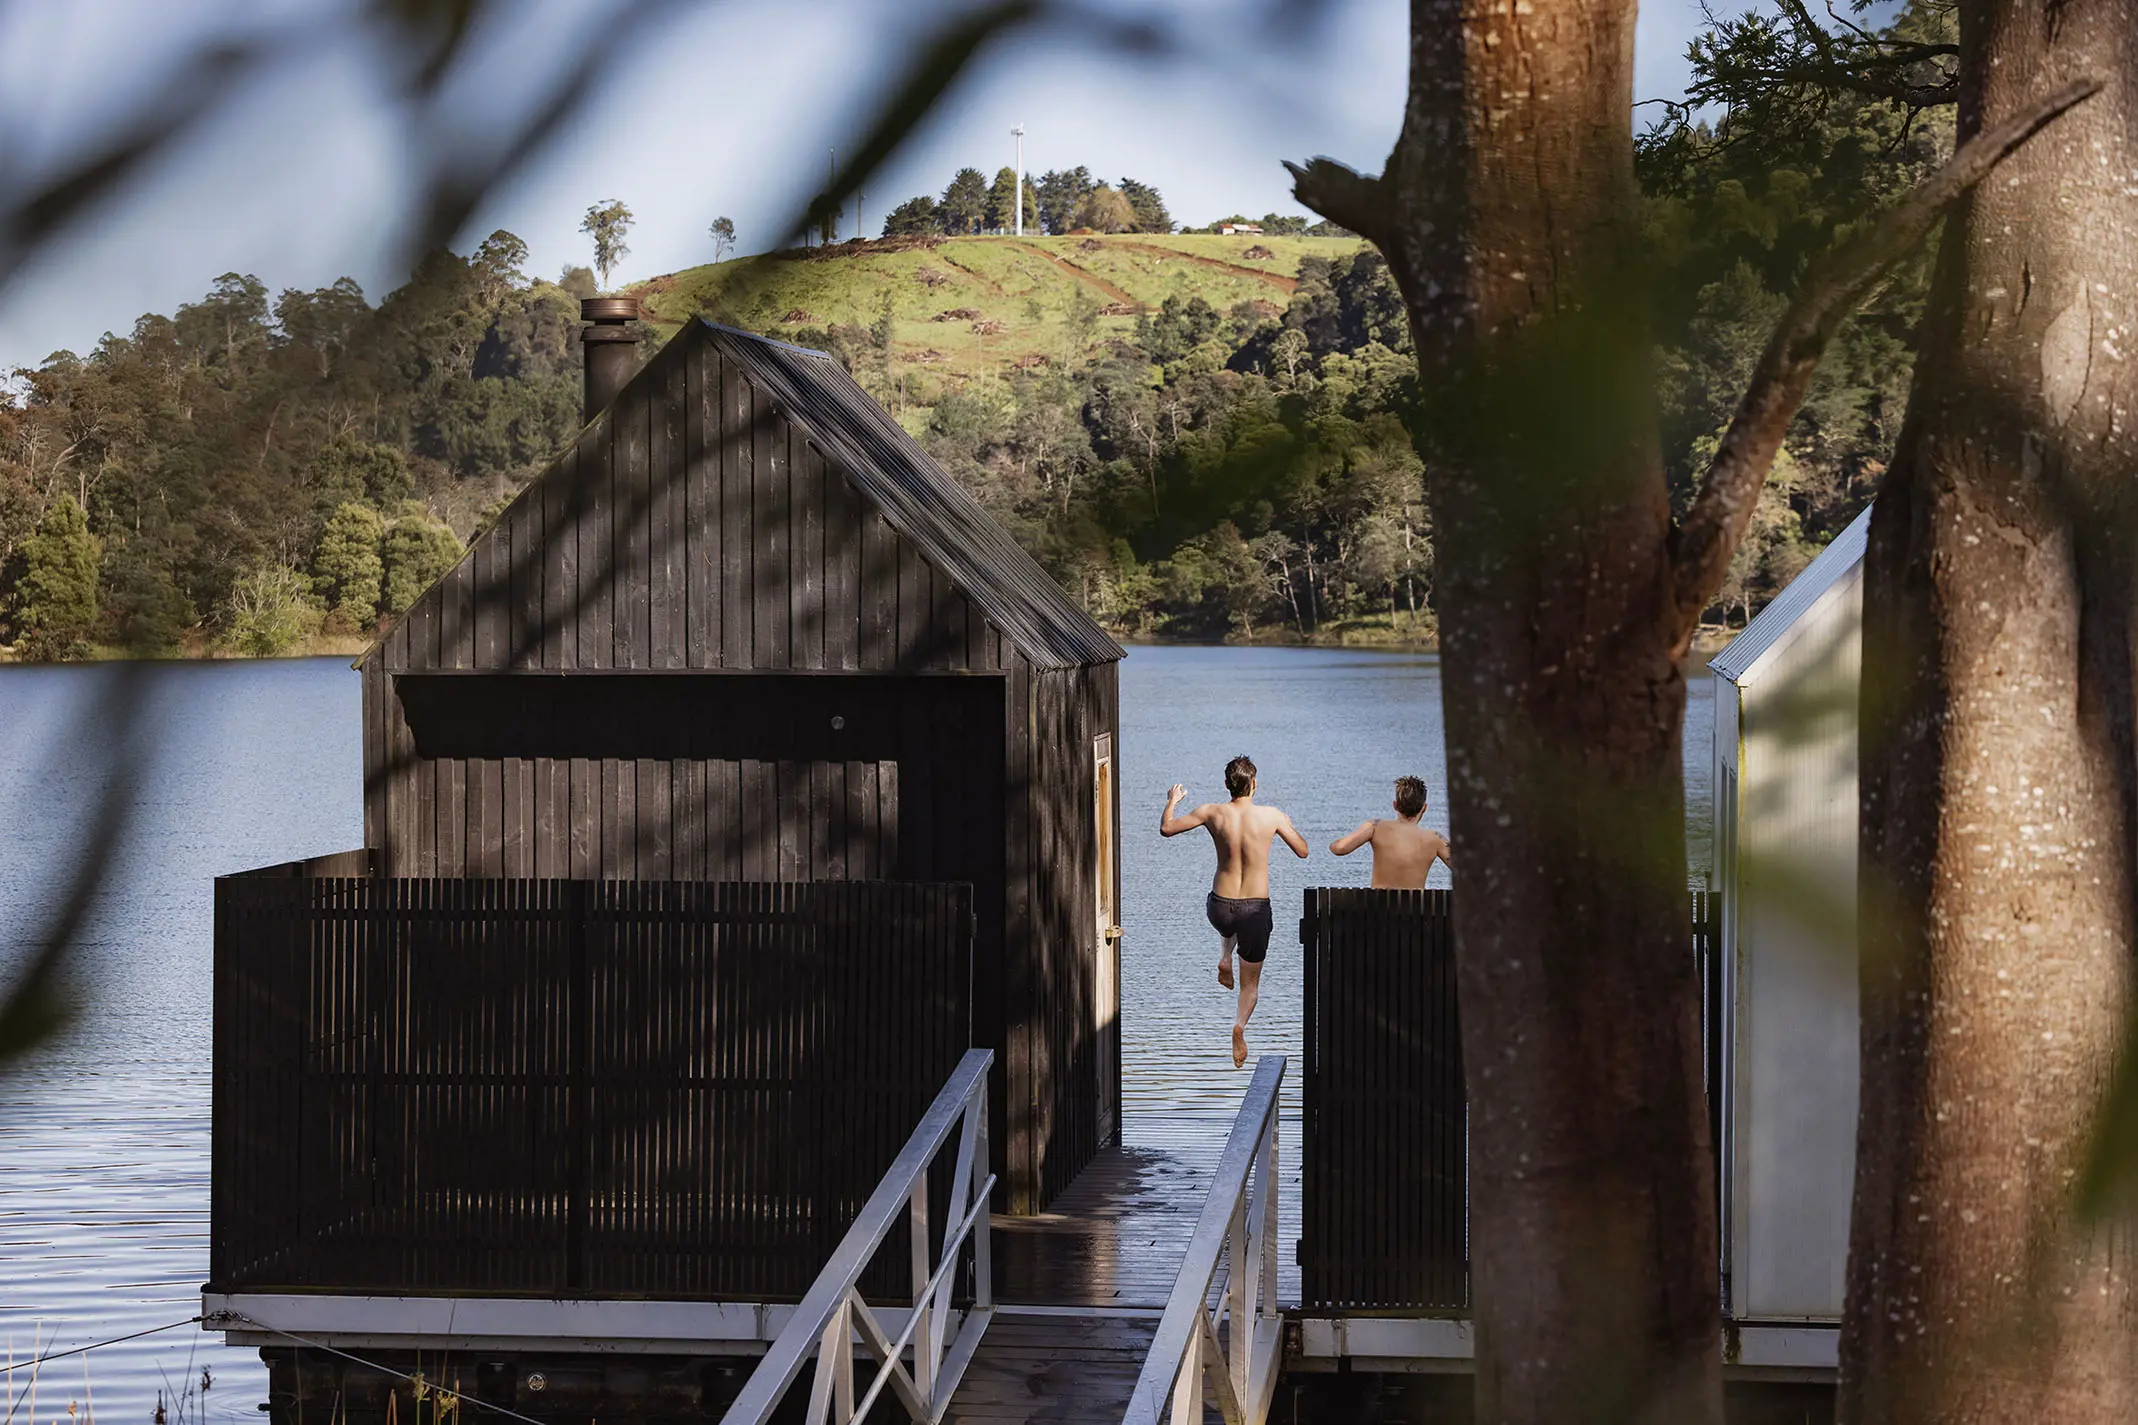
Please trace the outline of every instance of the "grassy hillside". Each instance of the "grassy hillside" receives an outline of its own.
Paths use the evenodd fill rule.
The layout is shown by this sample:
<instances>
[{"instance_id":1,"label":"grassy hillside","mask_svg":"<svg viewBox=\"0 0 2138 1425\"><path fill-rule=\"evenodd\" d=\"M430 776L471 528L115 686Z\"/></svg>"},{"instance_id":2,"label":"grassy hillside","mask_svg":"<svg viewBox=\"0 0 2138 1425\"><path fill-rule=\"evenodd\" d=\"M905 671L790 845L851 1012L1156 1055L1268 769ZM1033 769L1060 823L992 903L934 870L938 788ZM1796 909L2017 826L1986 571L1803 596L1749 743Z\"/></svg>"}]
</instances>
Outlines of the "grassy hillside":
<instances>
[{"instance_id":1,"label":"grassy hillside","mask_svg":"<svg viewBox=\"0 0 2138 1425\"><path fill-rule=\"evenodd\" d=\"M1200 296L1223 313L1244 302L1268 303L1274 316L1289 298L1302 257L1346 254L1359 246L1357 239L1133 235L952 238L929 245L846 244L817 255L745 258L684 271L634 286L656 326L672 328L699 311L771 335L850 324L866 328L880 319L886 294L890 297L895 362L942 376L961 377L1060 360L1082 347L1073 334L1078 321L1095 322L1100 335L1129 333L1141 310L1157 308L1168 296Z\"/></svg>"}]
</instances>

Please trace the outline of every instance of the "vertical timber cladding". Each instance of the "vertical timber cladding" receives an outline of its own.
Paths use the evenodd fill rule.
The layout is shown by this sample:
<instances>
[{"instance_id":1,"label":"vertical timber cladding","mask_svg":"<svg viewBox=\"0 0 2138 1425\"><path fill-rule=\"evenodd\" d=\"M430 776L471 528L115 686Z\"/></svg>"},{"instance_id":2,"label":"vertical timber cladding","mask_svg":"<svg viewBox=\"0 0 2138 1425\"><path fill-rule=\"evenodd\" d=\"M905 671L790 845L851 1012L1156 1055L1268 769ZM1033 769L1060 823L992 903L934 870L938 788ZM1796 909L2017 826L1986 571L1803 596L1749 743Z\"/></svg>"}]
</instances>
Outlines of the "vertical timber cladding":
<instances>
[{"instance_id":1,"label":"vertical timber cladding","mask_svg":"<svg viewBox=\"0 0 2138 1425\"><path fill-rule=\"evenodd\" d=\"M1101 734L1113 734L1118 749L1118 679L1116 665L1038 671L1020 661L1010 676L1010 943L1028 942L1033 953L1006 959L1008 1004L1027 1006L1027 1013L1008 1024L1009 1081L1030 1091L1011 1100L1006 1128L1012 1162L1021 1166L1008 1201L1011 1212L1035 1211L1058 1194L1098 1150L1102 1122L1119 1123L1119 1073L1102 1074L1097 1055L1118 1048L1118 1036L1101 1036L1094 1004L1100 947L1095 935L1097 847L1093 743ZM1038 1196L1023 1199L1017 1186L1032 1183ZM1114 798L1114 836L1119 843L1119 797ZM1102 1112L1100 1092L1113 1099Z\"/></svg>"},{"instance_id":2,"label":"vertical timber cladding","mask_svg":"<svg viewBox=\"0 0 2138 1425\"><path fill-rule=\"evenodd\" d=\"M1306 1016L1302 1162L1302 1305L1322 1309L1459 1310L1468 1305L1466 1104L1456 1007L1449 892L1318 888L1307 890L1304 923Z\"/></svg>"},{"instance_id":3,"label":"vertical timber cladding","mask_svg":"<svg viewBox=\"0 0 2138 1425\"><path fill-rule=\"evenodd\" d=\"M967 978L973 920L967 887L892 883L756 884L375 878L271 870L216 881L216 1059L211 1289L797 1299L806 1289L968 1043ZM904 1246L890 1242L866 1285L873 1294L896 1297L904 1282Z\"/></svg>"},{"instance_id":4,"label":"vertical timber cladding","mask_svg":"<svg viewBox=\"0 0 2138 1425\"><path fill-rule=\"evenodd\" d=\"M666 346L363 660L366 836L384 875L781 882L878 878L971 882L979 924L974 967L975 1040L999 1051L994 1136L1008 1205L1037 1211L1095 1152L1092 738L1118 731L1114 646L827 357L696 323ZM890 711L896 742L844 755L829 736L824 684L903 680ZM710 710L743 696L820 737L717 745L730 719L708 713L695 734L630 738L691 700ZM438 706L507 707L517 697L526 707L488 720L519 732L490 744L436 736ZM536 735L562 684L596 687L605 715L557 719L548 738Z\"/></svg>"},{"instance_id":5,"label":"vertical timber cladding","mask_svg":"<svg viewBox=\"0 0 2138 1425\"><path fill-rule=\"evenodd\" d=\"M1311 1309L1440 1312L1468 1306L1467 1111L1458 1019L1449 892L1316 887L1305 894L1302 1182L1302 1305ZM1703 1031L1710 1085L1721 1082L1719 896L1697 889L1690 896L1694 947L1704 990ZM1711 1122L1719 1122L1720 1100L1710 1099Z\"/></svg>"}]
</instances>

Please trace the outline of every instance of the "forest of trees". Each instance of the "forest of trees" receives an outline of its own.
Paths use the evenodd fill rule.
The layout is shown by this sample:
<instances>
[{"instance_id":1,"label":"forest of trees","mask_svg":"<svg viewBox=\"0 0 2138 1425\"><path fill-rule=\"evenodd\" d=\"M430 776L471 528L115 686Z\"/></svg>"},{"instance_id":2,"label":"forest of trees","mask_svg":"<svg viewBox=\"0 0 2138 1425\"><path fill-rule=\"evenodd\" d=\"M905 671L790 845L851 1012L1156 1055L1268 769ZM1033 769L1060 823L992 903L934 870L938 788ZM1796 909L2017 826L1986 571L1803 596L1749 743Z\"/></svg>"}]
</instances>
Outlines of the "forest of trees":
<instances>
[{"instance_id":1,"label":"forest of trees","mask_svg":"<svg viewBox=\"0 0 2138 1425\"><path fill-rule=\"evenodd\" d=\"M460 555L461 537L553 455L579 423L577 301L562 288L523 277L524 244L498 232L470 258L439 252L376 308L352 281L271 297L258 279L229 273L199 302L140 319L128 336L108 336L85 357L62 351L18 378L0 408L0 636L26 657L68 657L98 645L159 654L209 644L252 654L290 651L319 629L360 635L405 605Z\"/></svg>"},{"instance_id":2,"label":"forest of trees","mask_svg":"<svg viewBox=\"0 0 2138 1425\"><path fill-rule=\"evenodd\" d=\"M0 406L0 639L26 658L72 657L92 649L286 651L317 631L362 635L456 558L465 538L559 449L579 421L575 298L594 289L583 268L553 284L524 275L525 244L500 231L468 258L440 251L377 307L351 282L271 297L257 278L228 274L200 301L19 373ZM1306 261L1287 306L1257 300L1221 312L1199 297L1172 297L1124 336L1101 325L1095 301L1070 313L1077 347L1044 365L930 390L920 438L1095 614L1126 635L1199 639L1352 635L1426 642L1435 636L1432 539L1411 428L1420 393L1402 305L1377 252ZM1950 148L1950 125L1840 100L1807 127L1799 167L1748 166L1696 129L1661 130L1642 150L1661 330L1666 451L1679 499L1714 446L1775 315L1813 252L1932 168ZM1896 274L1830 353L1712 616L1742 621L1868 501L1892 448L1930 266L1925 254ZM1028 183L1027 200L1046 227L1067 227L1102 193L1168 227L1158 193L1129 179L1109 188L1078 169ZM890 405L903 389L889 322L802 332L839 355ZM998 225L1014 198L968 169L932 207L963 228Z\"/></svg>"},{"instance_id":3,"label":"forest of trees","mask_svg":"<svg viewBox=\"0 0 2138 1425\"><path fill-rule=\"evenodd\" d=\"M1060 235L1071 231L1169 233L1176 227L1157 188L1124 176L1113 186L1094 178L1086 167L1027 175L1023 185L1023 230L1032 234ZM883 237L927 235L960 236L1016 230L1017 173L1005 165L990 183L978 168L959 169L940 196L918 195L894 207L884 220Z\"/></svg>"}]
</instances>

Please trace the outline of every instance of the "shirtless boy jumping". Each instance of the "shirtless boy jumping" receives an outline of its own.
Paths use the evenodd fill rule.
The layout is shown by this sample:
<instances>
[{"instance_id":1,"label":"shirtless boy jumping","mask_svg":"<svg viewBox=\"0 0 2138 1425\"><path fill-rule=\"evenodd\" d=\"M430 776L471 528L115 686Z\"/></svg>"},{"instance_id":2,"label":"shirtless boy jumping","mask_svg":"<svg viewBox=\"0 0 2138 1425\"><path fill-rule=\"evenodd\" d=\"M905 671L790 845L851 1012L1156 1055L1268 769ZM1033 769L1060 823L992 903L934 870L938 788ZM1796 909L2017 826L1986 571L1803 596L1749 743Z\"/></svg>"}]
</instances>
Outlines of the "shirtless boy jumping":
<instances>
[{"instance_id":1,"label":"shirtless boy jumping","mask_svg":"<svg viewBox=\"0 0 2138 1425\"><path fill-rule=\"evenodd\" d=\"M1427 803L1424 781L1411 775L1396 778L1393 808L1398 813L1398 820L1375 819L1331 844L1330 851L1341 858L1368 844L1373 848L1371 885L1375 888L1398 889L1422 889L1436 859L1453 870L1451 849L1445 837L1418 823Z\"/></svg>"},{"instance_id":2,"label":"shirtless boy jumping","mask_svg":"<svg viewBox=\"0 0 2138 1425\"><path fill-rule=\"evenodd\" d=\"M1283 811L1254 804L1257 770L1250 759L1241 755L1226 765L1225 782L1231 801L1201 805L1183 817L1173 815L1186 790L1176 783L1169 791L1159 831L1168 838L1199 827L1207 827L1215 844L1216 870L1205 914L1223 940L1217 973L1220 986L1233 988L1233 956L1236 945L1242 965L1232 1046L1235 1068L1243 1066L1248 1054L1244 1032L1257 1000L1261 968L1274 927L1269 896L1269 856L1271 839L1279 836L1299 858L1307 858L1310 848Z\"/></svg>"}]
</instances>

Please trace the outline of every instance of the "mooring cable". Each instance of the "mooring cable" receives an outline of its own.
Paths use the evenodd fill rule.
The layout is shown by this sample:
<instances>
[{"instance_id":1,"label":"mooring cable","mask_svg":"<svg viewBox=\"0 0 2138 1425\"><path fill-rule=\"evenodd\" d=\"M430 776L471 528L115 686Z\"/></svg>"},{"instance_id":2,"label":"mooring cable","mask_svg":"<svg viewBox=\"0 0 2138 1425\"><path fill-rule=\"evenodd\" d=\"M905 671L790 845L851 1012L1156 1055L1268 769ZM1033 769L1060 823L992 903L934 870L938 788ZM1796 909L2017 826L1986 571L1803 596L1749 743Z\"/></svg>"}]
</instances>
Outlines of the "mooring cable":
<instances>
[{"instance_id":1,"label":"mooring cable","mask_svg":"<svg viewBox=\"0 0 2138 1425\"><path fill-rule=\"evenodd\" d=\"M201 1322L203 1318L197 1315L183 1320L64 1350L51 1352L20 1363L10 1362L6 1368L9 1374L18 1369L33 1368L49 1361L61 1359ZM11 1401L6 1415L0 1425L11 1425L22 1402L36 1383L33 1379Z\"/></svg>"}]
</instances>

